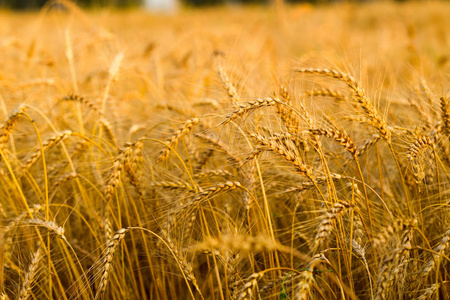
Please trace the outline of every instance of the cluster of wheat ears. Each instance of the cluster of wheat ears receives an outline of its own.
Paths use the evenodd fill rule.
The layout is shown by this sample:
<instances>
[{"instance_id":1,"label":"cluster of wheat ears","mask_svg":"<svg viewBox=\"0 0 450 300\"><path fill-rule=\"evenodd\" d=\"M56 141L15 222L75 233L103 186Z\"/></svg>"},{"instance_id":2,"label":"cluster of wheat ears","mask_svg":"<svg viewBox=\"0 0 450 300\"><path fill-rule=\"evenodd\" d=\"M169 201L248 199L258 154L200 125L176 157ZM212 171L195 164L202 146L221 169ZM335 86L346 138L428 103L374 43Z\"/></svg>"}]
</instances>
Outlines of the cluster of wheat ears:
<instances>
[{"instance_id":1,"label":"cluster of wheat ears","mask_svg":"<svg viewBox=\"0 0 450 300\"><path fill-rule=\"evenodd\" d=\"M0 299L418 299L450 299L450 177L450 99L448 95L450 68L447 55L450 49L448 4L374 4L364 7L343 5L332 8L293 7L289 10L269 13L261 8L246 8L241 15L235 11L184 12L180 17L151 17L141 12L83 12L71 2L59 0L56 12L50 2L39 15L0 12L0 108L5 117L0 130ZM348 53L358 49L359 72L348 66L355 58L349 54L347 67L336 65L333 51L326 50L328 44ZM367 37L372 57L356 41L367 36L393 43L392 49L372 48L377 42ZM402 39L403 13L411 17ZM211 25L210 32L195 22L199 18ZM244 35L243 41L230 45L236 35ZM293 64L284 55L298 56ZM306 40L316 26L315 39ZM246 26L243 34L235 25ZM387 30L384 17L391 21Z\"/></svg>"}]
</instances>

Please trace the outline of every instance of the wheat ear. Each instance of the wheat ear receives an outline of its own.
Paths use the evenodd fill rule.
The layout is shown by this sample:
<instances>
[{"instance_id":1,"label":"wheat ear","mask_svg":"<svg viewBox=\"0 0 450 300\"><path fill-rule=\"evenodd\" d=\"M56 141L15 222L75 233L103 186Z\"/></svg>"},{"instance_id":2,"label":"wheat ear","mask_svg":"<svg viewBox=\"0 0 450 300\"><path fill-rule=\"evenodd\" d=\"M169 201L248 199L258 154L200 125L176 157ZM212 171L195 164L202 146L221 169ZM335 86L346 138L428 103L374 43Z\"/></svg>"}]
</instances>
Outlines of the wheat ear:
<instances>
[{"instance_id":1,"label":"wheat ear","mask_svg":"<svg viewBox=\"0 0 450 300\"><path fill-rule=\"evenodd\" d=\"M357 149L353 141L346 133L338 131L339 130L333 129L309 129L309 133L310 133L314 135L321 135L332 139L336 141L354 156L356 156L357 150Z\"/></svg>"},{"instance_id":2,"label":"wheat ear","mask_svg":"<svg viewBox=\"0 0 450 300\"><path fill-rule=\"evenodd\" d=\"M233 105L233 106L237 107L239 105L238 102L239 96L238 98L237 90L234 85L230 81L228 76L224 69L218 64L217 67L217 71L221 81L223 87L227 93L228 97Z\"/></svg>"},{"instance_id":3,"label":"wheat ear","mask_svg":"<svg viewBox=\"0 0 450 300\"><path fill-rule=\"evenodd\" d=\"M439 265L443 259L443 255L445 254L446 250L450 245L450 229L444 233L444 235L441 241L438 246L434 249L433 258L428 261L424 268L422 272L423 275L426 276L437 266L435 265Z\"/></svg>"},{"instance_id":4,"label":"wheat ear","mask_svg":"<svg viewBox=\"0 0 450 300\"><path fill-rule=\"evenodd\" d=\"M61 100L65 101L69 101L78 102L83 104L87 106L91 109L97 112L99 112L99 108L93 103L91 101L80 95L75 94L71 94L61 98Z\"/></svg>"},{"instance_id":5,"label":"wheat ear","mask_svg":"<svg viewBox=\"0 0 450 300\"><path fill-rule=\"evenodd\" d=\"M302 174L306 176L312 181L312 171L303 163L299 157L289 152L278 142L267 138L258 134L250 133L249 135L256 140L263 146L267 147L267 149L276 153L295 166L298 171Z\"/></svg>"},{"instance_id":6,"label":"wheat ear","mask_svg":"<svg viewBox=\"0 0 450 300\"><path fill-rule=\"evenodd\" d=\"M324 261L328 262L328 259L321 253L314 256L308 265L306 270L302 271L301 278L300 276L300 281L296 284L295 289L295 293L292 300L306 300L310 299L310 294L312 287L315 287L314 281L315 281L314 277L314 273L315 267L320 262Z\"/></svg>"},{"instance_id":7,"label":"wheat ear","mask_svg":"<svg viewBox=\"0 0 450 300\"><path fill-rule=\"evenodd\" d=\"M346 100L346 96L342 93L338 91L327 88L323 88L325 89L314 89L310 91L306 91L305 94L306 96L310 96L329 97L334 98L337 100Z\"/></svg>"},{"instance_id":8,"label":"wheat ear","mask_svg":"<svg viewBox=\"0 0 450 300\"><path fill-rule=\"evenodd\" d=\"M420 151L428 147L432 146L432 141L429 136L423 136L412 142L408 150L407 158L411 161L415 159L418 155Z\"/></svg>"},{"instance_id":9,"label":"wheat ear","mask_svg":"<svg viewBox=\"0 0 450 300\"><path fill-rule=\"evenodd\" d=\"M31 294L31 285L34 280L35 275L36 275L39 264L43 256L43 250L41 246L39 246L37 250L33 253L32 259L24 278L19 294L19 299L22 300L26 300L30 298Z\"/></svg>"},{"instance_id":10,"label":"wheat ear","mask_svg":"<svg viewBox=\"0 0 450 300\"><path fill-rule=\"evenodd\" d=\"M124 238L126 234L130 229L126 228L123 228L118 231L115 234L109 241L109 243L107 244L104 256L102 262L101 272L102 274L98 288L98 290L95 296L95 300L100 299L104 294L106 290L114 256L115 252L117 249L120 243Z\"/></svg>"},{"instance_id":11,"label":"wheat ear","mask_svg":"<svg viewBox=\"0 0 450 300\"><path fill-rule=\"evenodd\" d=\"M362 108L367 117L371 122L374 127L377 128L380 134L386 141L391 142L391 131L387 125L386 121L383 119L377 110L373 105L371 101L366 95L365 91L356 80L353 76L344 73L338 70L328 69L325 68L323 69L305 68L303 69L298 69L295 71L303 73L321 75L335 78L345 83L350 89L353 93L355 98L358 103Z\"/></svg>"},{"instance_id":12,"label":"wheat ear","mask_svg":"<svg viewBox=\"0 0 450 300\"><path fill-rule=\"evenodd\" d=\"M440 98L441 110L441 114L444 125L443 128L444 133L448 135L450 134L450 110L449 103L447 97L443 96Z\"/></svg>"},{"instance_id":13,"label":"wheat ear","mask_svg":"<svg viewBox=\"0 0 450 300\"><path fill-rule=\"evenodd\" d=\"M329 209L326 212L322 217L320 222L317 228L313 246L312 249L313 253L327 240L333 230L333 221L335 220L347 210L353 206L345 201L341 201L333 204L333 206Z\"/></svg>"},{"instance_id":14,"label":"wheat ear","mask_svg":"<svg viewBox=\"0 0 450 300\"><path fill-rule=\"evenodd\" d=\"M50 148L58 144L66 138L72 134L72 132L70 131L66 131L62 133L54 136L42 143L42 149L39 149L34 152L28 160L24 162L22 170L22 174L27 172L38 160L39 158L42 154L42 152L44 152Z\"/></svg>"},{"instance_id":15,"label":"wheat ear","mask_svg":"<svg viewBox=\"0 0 450 300\"><path fill-rule=\"evenodd\" d=\"M253 290L257 285L259 279L260 280L264 275L263 271L258 273L255 273L251 275L245 280L245 284L243 285L241 289L236 292L236 299L239 300L252 300Z\"/></svg>"},{"instance_id":16,"label":"wheat ear","mask_svg":"<svg viewBox=\"0 0 450 300\"><path fill-rule=\"evenodd\" d=\"M154 187L158 187L170 189L184 189L193 190L194 188L190 185L184 182L180 181L159 181L157 182L153 182L149 183L149 186Z\"/></svg>"},{"instance_id":17,"label":"wheat ear","mask_svg":"<svg viewBox=\"0 0 450 300\"><path fill-rule=\"evenodd\" d=\"M259 108L267 106L273 106L278 104L282 105L283 103L277 98L265 98L261 99L257 99L255 100L241 105L239 109L235 110L232 114L228 115L225 119L220 125L224 125L234 120L239 117L241 117Z\"/></svg>"},{"instance_id":18,"label":"wheat ear","mask_svg":"<svg viewBox=\"0 0 450 300\"><path fill-rule=\"evenodd\" d=\"M197 195L187 204L188 206L193 205L201 204L204 201L210 198L223 192L225 192L233 190L242 187L241 183L240 183L236 181L228 181L226 182L217 184L209 188L208 188L201 192Z\"/></svg>"},{"instance_id":19,"label":"wheat ear","mask_svg":"<svg viewBox=\"0 0 450 300\"><path fill-rule=\"evenodd\" d=\"M194 127L194 126L198 124L200 120L197 118L194 118L190 119L185 122L183 127L177 130L167 142L167 144L160 153L159 157L157 158L157 162L161 162L167 158L171 150L171 148L173 148L177 145L181 138L191 132Z\"/></svg>"},{"instance_id":20,"label":"wheat ear","mask_svg":"<svg viewBox=\"0 0 450 300\"><path fill-rule=\"evenodd\" d=\"M24 113L24 111L27 107L23 105L17 109L10 114L2 127L2 132L0 135L0 150L4 150L8 141L9 141L10 135L14 129L15 125L21 115L22 116Z\"/></svg>"}]
</instances>

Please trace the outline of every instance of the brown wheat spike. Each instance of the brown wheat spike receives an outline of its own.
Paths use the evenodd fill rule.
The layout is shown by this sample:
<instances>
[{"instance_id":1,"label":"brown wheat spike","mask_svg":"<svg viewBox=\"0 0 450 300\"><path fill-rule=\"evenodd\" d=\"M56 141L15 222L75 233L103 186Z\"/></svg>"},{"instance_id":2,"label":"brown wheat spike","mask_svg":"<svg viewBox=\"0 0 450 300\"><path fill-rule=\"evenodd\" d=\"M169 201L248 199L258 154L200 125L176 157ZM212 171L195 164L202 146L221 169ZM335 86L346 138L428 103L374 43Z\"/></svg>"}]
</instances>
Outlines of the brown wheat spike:
<instances>
[{"instance_id":1,"label":"brown wheat spike","mask_svg":"<svg viewBox=\"0 0 450 300\"><path fill-rule=\"evenodd\" d=\"M447 97L443 96L440 98L441 108L441 114L444 125L443 126L443 132L448 135L450 134L450 109Z\"/></svg>"},{"instance_id":2,"label":"brown wheat spike","mask_svg":"<svg viewBox=\"0 0 450 300\"><path fill-rule=\"evenodd\" d=\"M160 181L158 182L153 182L149 183L149 186L152 187L158 187L170 189L184 189L193 190L194 188L190 185L184 182L180 181Z\"/></svg>"},{"instance_id":3,"label":"brown wheat spike","mask_svg":"<svg viewBox=\"0 0 450 300\"><path fill-rule=\"evenodd\" d=\"M228 115L225 119L220 125L224 125L236 119L236 118L244 116L244 115L253 111L259 108L267 106L273 106L278 104L282 105L284 103L277 98L272 98L266 97L268 98L260 98L250 102L241 105L239 109L235 110L232 114Z\"/></svg>"},{"instance_id":4,"label":"brown wheat spike","mask_svg":"<svg viewBox=\"0 0 450 300\"><path fill-rule=\"evenodd\" d=\"M293 296L293 300L306 300L310 299L310 294L311 288L315 286L314 281L315 283L314 274L315 266L319 263L323 261L329 262L328 260L321 252L312 258L306 269L302 271L302 273L300 277L300 281L296 284L295 289L295 293Z\"/></svg>"},{"instance_id":5,"label":"brown wheat spike","mask_svg":"<svg viewBox=\"0 0 450 300\"><path fill-rule=\"evenodd\" d=\"M360 241L360 239L356 233L355 235L357 239L352 239L352 248L355 254L360 258L364 265L367 272L370 286L371 294L372 298L374 298L373 293L372 281L372 277L370 271L368 262L366 258L366 249L356 240L359 239Z\"/></svg>"},{"instance_id":6,"label":"brown wheat spike","mask_svg":"<svg viewBox=\"0 0 450 300\"><path fill-rule=\"evenodd\" d=\"M389 299L389 295L392 290L393 282L399 282L399 277L404 269L405 271L408 261L409 255L411 248L411 243L413 230L409 229L406 232L402 241L402 244L400 248L395 250L385 258L380 268L376 291L375 300L380 300Z\"/></svg>"},{"instance_id":7,"label":"brown wheat spike","mask_svg":"<svg viewBox=\"0 0 450 300\"><path fill-rule=\"evenodd\" d=\"M289 133L296 134L298 133L300 128L301 128L300 122L298 118L295 114L293 110L288 107L282 106L283 105L278 105L279 107L283 107L283 109L278 112L279 115L281 120Z\"/></svg>"},{"instance_id":8,"label":"brown wheat spike","mask_svg":"<svg viewBox=\"0 0 450 300\"><path fill-rule=\"evenodd\" d=\"M306 300L310 299L310 291L315 281L313 273L314 270L306 270L302 272L300 279L300 280L296 286L296 290L294 296L293 295L293 300Z\"/></svg>"},{"instance_id":9,"label":"brown wheat spike","mask_svg":"<svg viewBox=\"0 0 450 300\"><path fill-rule=\"evenodd\" d=\"M371 139L367 139L364 144L357 147L356 153L356 157L358 157L362 155L366 152L380 140L381 138L379 134L374 134ZM344 168L354 160L354 157L350 158L343 164Z\"/></svg>"},{"instance_id":10,"label":"brown wheat spike","mask_svg":"<svg viewBox=\"0 0 450 300\"><path fill-rule=\"evenodd\" d=\"M255 161L249 161L243 169L244 185L245 183L246 188L243 193L242 200L243 205L246 210L249 210L253 203L253 198L251 194L253 190L255 184L255 180L256 174L255 176L256 166Z\"/></svg>"},{"instance_id":11,"label":"brown wheat spike","mask_svg":"<svg viewBox=\"0 0 450 300\"><path fill-rule=\"evenodd\" d=\"M142 151L144 145L142 140L139 140L133 143L134 150L130 162L130 163L135 170L139 173L141 173L143 164L144 164L144 159Z\"/></svg>"},{"instance_id":12,"label":"brown wheat spike","mask_svg":"<svg viewBox=\"0 0 450 300\"><path fill-rule=\"evenodd\" d=\"M420 151L427 147L431 147L432 146L432 142L429 136L423 136L412 142L408 150L407 158L411 161L415 159L418 155Z\"/></svg>"},{"instance_id":13,"label":"brown wheat spike","mask_svg":"<svg viewBox=\"0 0 450 300\"><path fill-rule=\"evenodd\" d=\"M306 139L302 136L298 134L292 134L288 132L283 132L285 133L273 133L273 137L274 139L278 139L286 143L288 142L292 142L298 149L302 149L306 151L308 150L308 145Z\"/></svg>"},{"instance_id":14,"label":"brown wheat spike","mask_svg":"<svg viewBox=\"0 0 450 300\"><path fill-rule=\"evenodd\" d=\"M257 146L250 154L246 159L246 162L248 162L258 157L262 154L263 151L268 150L268 148L263 146Z\"/></svg>"},{"instance_id":15,"label":"brown wheat spike","mask_svg":"<svg viewBox=\"0 0 450 300\"><path fill-rule=\"evenodd\" d=\"M252 297L253 293L253 289L257 286L259 280L264 276L264 272L258 272L260 273L255 273L251 275L245 280L245 284L236 292L235 297L238 300L249 300L253 299Z\"/></svg>"},{"instance_id":16,"label":"brown wheat spike","mask_svg":"<svg viewBox=\"0 0 450 300\"><path fill-rule=\"evenodd\" d=\"M235 254L236 253L227 252L225 255L225 264L227 268L228 283L229 293L233 298L236 293L236 288L238 287L239 271L238 266L241 256L239 253Z\"/></svg>"},{"instance_id":17,"label":"brown wheat spike","mask_svg":"<svg viewBox=\"0 0 450 300\"><path fill-rule=\"evenodd\" d=\"M211 187L206 189L195 196L187 205L188 206L200 204L204 201L210 198L223 192L225 192L233 190L242 187L240 182L235 181L228 181L226 182L217 184Z\"/></svg>"},{"instance_id":18,"label":"brown wheat spike","mask_svg":"<svg viewBox=\"0 0 450 300\"><path fill-rule=\"evenodd\" d=\"M59 187L69 181L78 177L78 174L76 173L70 173L56 179L56 180L53 185L51 189L51 191L55 191Z\"/></svg>"},{"instance_id":19,"label":"brown wheat spike","mask_svg":"<svg viewBox=\"0 0 450 300\"><path fill-rule=\"evenodd\" d=\"M232 175L229 171L225 170L208 170L210 171L206 171L199 173L195 174L193 177L197 179L208 177L208 178L213 176L222 177L231 177Z\"/></svg>"},{"instance_id":20,"label":"brown wheat spike","mask_svg":"<svg viewBox=\"0 0 450 300\"><path fill-rule=\"evenodd\" d=\"M105 192L106 200L107 204L112 199L114 195L115 189L120 182L120 176L125 164L126 164L132 155L133 149L134 144L126 143L124 148L120 149L120 153L114 160L111 174L108 179L104 192Z\"/></svg>"},{"instance_id":21,"label":"brown wheat spike","mask_svg":"<svg viewBox=\"0 0 450 300\"><path fill-rule=\"evenodd\" d=\"M101 221L100 223L104 232L104 238L107 243L113 236L113 226L111 220L111 216L110 211L109 211L107 206L105 204L105 208L104 206L101 217Z\"/></svg>"},{"instance_id":22,"label":"brown wheat spike","mask_svg":"<svg viewBox=\"0 0 450 300\"><path fill-rule=\"evenodd\" d=\"M196 118L191 118L193 119L190 119L185 122L183 127L179 129L173 134L171 138L167 140L167 144L164 148L160 153L159 157L157 158L157 162L161 162L167 158L171 150L171 148L173 148L177 145L181 138L191 132L195 125L199 123L200 119Z\"/></svg>"},{"instance_id":23,"label":"brown wheat spike","mask_svg":"<svg viewBox=\"0 0 450 300\"><path fill-rule=\"evenodd\" d=\"M356 156L357 150L356 146L352 140L347 134L334 129L309 129L309 133L310 133L314 135L321 135L332 139L336 141L341 145L354 156Z\"/></svg>"},{"instance_id":24,"label":"brown wheat spike","mask_svg":"<svg viewBox=\"0 0 450 300\"><path fill-rule=\"evenodd\" d=\"M359 103L367 117L371 122L374 127L378 130L380 134L386 141L390 142L391 138L391 131L388 127L386 122L379 113L373 105L371 101L366 95L364 90L359 84L353 76L349 75L337 70L329 69L320 69L308 68L306 69L296 69L297 72L320 75L331 77L335 78L343 82L350 88L354 95L358 103Z\"/></svg>"},{"instance_id":25,"label":"brown wheat spike","mask_svg":"<svg viewBox=\"0 0 450 300\"><path fill-rule=\"evenodd\" d=\"M444 235L441 241L438 246L434 249L433 257L433 258L428 261L425 266L422 272L423 275L426 276L434 269L436 265L438 265L442 262L443 258L443 256L450 245L450 229L444 233Z\"/></svg>"},{"instance_id":26,"label":"brown wheat spike","mask_svg":"<svg viewBox=\"0 0 450 300\"><path fill-rule=\"evenodd\" d=\"M201 294L201 291L195 276L193 270L192 264L187 261L186 254L181 252L178 247L177 248L173 240L168 233L164 229L162 233L165 238L167 242L167 244L173 253L174 254L174 258L180 266L182 271L186 277L187 280L191 282L199 293Z\"/></svg>"},{"instance_id":27,"label":"brown wheat spike","mask_svg":"<svg viewBox=\"0 0 450 300\"><path fill-rule=\"evenodd\" d=\"M12 112L8 117L2 127L2 132L0 135L0 150L4 150L8 141L9 141L10 135L14 129L16 123L20 116L24 114L24 112L27 107L24 104L17 109Z\"/></svg>"},{"instance_id":28,"label":"brown wheat spike","mask_svg":"<svg viewBox=\"0 0 450 300\"><path fill-rule=\"evenodd\" d=\"M417 299L418 300L426 300L433 299L433 297L432 297L436 291L440 288L440 284L438 283L434 283L436 284L432 284L428 287L425 290Z\"/></svg>"},{"instance_id":29,"label":"brown wheat spike","mask_svg":"<svg viewBox=\"0 0 450 300\"><path fill-rule=\"evenodd\" d=\"M277 106L277 111L280 117L288 132L289 133L299 136L299 131L301 127L300 125L300 121L297 115L292 108L288 106L279 104ZM299 101L298 104L301 110L303 120L306 121L308 128L313 128L313 121L305 107L302 102ZM310 138L309 141L315 149L320 149L321 145L316 136L313 136L313 138ZM307 152L307 145L303 147ZM297 141L293 142L297 145Z\"/></svg>"},{"instance_id":30,"label":"brown wheat spike","mask_svg":"<svg viewBox=\"0 0 450 300\"><path fill-rule=\"evenodd\" d=\"M112 263L115 252L118 247L120 243L124 238L126 233L131 230L127 228L123 228L118 231L115 234L109 241L106 247L103 258L102 262L101 271L101 277L97 292L95 296L95 300L100 299L105 292L108 282L109 276L111 271Z\"/></svg>"},{"instance_id":31,"label":"brown wheat spike","mask_svg":"<svg viewBox=\"0 0 450 300\"><path fill-rule=\"evenodd\" d=\"M38 161L39 157L41 157L42 153L54 146L58 144L66 138L72 134L71 131L66 131L64 132L56 135L48 139L44 142L42 144L42 149L40 148L35 151L28 160L24 162L22 169L22 174L25 173Z\"/></svg>"},{"instance_id":32,"label":"brown wheat spike","mask_svg":"<svg viewBox=\"0 0 450 300\"><path fill-rule=\"evenodd\" d=\"M139 197L139 199L143 200L144 198L144 193L142 189L141 183L139 178L137 170L131 167L131 163L126 163L124 167L124 169L126 173L128 178L131 185L134 186Z\"/></svg>"},{"instance_id":33,"label":"brown wheat spike","mask_svg":"<svg viewBox=\"0 0 450 300\"><path fill-rule=\"evenodd\" d=\"M31 292L32 284L36 275L39 265L40 262L44 254L41 246L39 246L37 250L34 252L29 266L24 278L19 294L19 299L22 300L26 300L30 298L31 296Z\"/></svg>"},{"instance_id":34,"label":"brown wheat spike","mask_svg":"<svg viewBox=\"0 0 450 300\"><path fill-rule=\"evenodd\" d=\"M109 121L103 118L101 120L100 118L100 123L101 127L105 132L106 137L110 140L113 146L116 146L117 144L113 130L111 125Z\"/></svg>"},{"instance_id":35,"label":"brown wheat spike","mask_svg":"<svg viewBox=\"0 0 450 300\"><path fill-rule=\"evenodd\" d=\"M60 238L66 242L67 242L67 240L64 234L64 228L57 225L55 222L51 221L45 221L41 219L34 218L29 220L23 221L27 224L42 227L55 234Z\"/></svg>"},{"instance_id":36,"label":"brown wheat spike","mask_svg":"<svg viewBox=\"0 0 450 300\"><path fill-rule=\"evenodd\" d=\"M75 94L71 94L61 98L61 100L65 101L69 101L78 102L83 104L87 106L91 109L97 112L99 112L100 111L98 107L93 103L89 100L80 95Z\"/></svg>"},{"instance_id":37,"label":"brown wheat spike","mask_svg":"<svg viewBox=\"0 0 450 300\"><path fill-rule=\"evenodd\" d=\"M325 243L333 230L333 221L338 217L343 214L346 210L352 207L352 205L345 201L340 201L335 203L334 203L332 207L327 210L325 214L321 218L321 220L317 228L313 246L312 249L312 253L316 252L319 247L324 243Z\"/></svg>"},{"instance_id":38,"label":"brown wheat spike","mask_svg":"<svg viewBox=\"0 0 450 300\"><path fill-rule=\"evenodd\" d=\"M141 200L145 197L141 186L141 182L140 178L143 177L142 165L144 161L142 153L143 145L143 141L138 141L134 143L133 148L134 148L130 159L125 163L124 168L129 179L131 184L135 187L136 191L139 196Z\"/></svg>"},{"instance_id":39,"label":"brown wheat spike","mask_svg":"<svg viewBox=\"0 0 450 300\"><path fill-rule=\"evenodd\" d=\"M289 107L285 105L281 104L276 104L276 109L277 113L284 124L289 133L297 134L300 127L300 123L299 119L295 116L294 111ZM291 102L291 98L286 87L282 86L281 85L279 93L284 102L288 104ZM308 114L305 109L306 117L308 117ZM300 103L302 109L305 107Z\"/></svg>"},{"instance_id":40,"label":"brown wheat spike","mask_svg":"<svg viewBox=\"0 0 450 300\"><path fill-rule=\"evenodd\" d=\"M287 88L283 85L281 85L280 88L279 93L281 97L286 103L290 103L291 102L291 98Z\"/></svg>"},{"instance_id":41,"label":"brown wheat spike","mask_svg":"<svg viewBox=\"0 0 450 300\"><path fill-rule=\"evenodd\" d=\"M365 143L357 148L356 156L360 156L364 153L374 145L378 142L381 137L377 134L374 134L371 139L366 140Z\"/></svg>"},{"instance_id":42,"label":"brown wheat spike","mask_svg":"<svg viewBox=\"0 0 450 300\"><path fill-rule=\"evenodd\" d=\"M297 186L286 189L281 193L284 193L301 192L308 189L312 188L316 185L310 181L304 181L306 182L302 182ZM315 177L314 179L317 185L319 185L327 182L327 177ZM345 177L339 174L335 174L333 173L332 172L331 177L333 181L338 181L344 178L346 178Z\"/></svg>"},{"instance_id":43,"label":"brown wheat spike","mask_svg":"<svg viewBox=\"0 0 450 300\"><path fill-rule=\"evenodd\" d=\"M353 216L353 236L354 242L359 244L362 245L362 244L365 240L366 235L365 234L363 222L361 221L361 217L360 215L355 213ZM363 195L360 196L364 197Z\"/></svg>"},{"instance_id":44,"label":"brown wheat spike","mask_svg":"<svg viewBox=\"0 0 450 300\"><path fill-rule=\"evenodd\" d=\"M323 88L325 89L314 89L310 91L306 91L305 94L307 96L312 96L327 97L331 97L336 99L337 100L346 100L346 95L338 91L327 88Z\"/></svg>"},{"instance_id":45,"label":"brown wheat spike","mask_svg":"<svg viewBox=\"0 0 450 300\"><path fill-rule=\"evenodd\" d=\"M407 219L406 221L401 219L395 219L392 223L392 224L386 227L373 239L372 243L372 247L376 248L380 246L381 245L386 245L388 242L390 240L400 232L404 230L408 227L410 222Z\"/></svg>"},{"instance_id":46,"label":"brown wheat spike","mask_svg":"<svg viewBox=\"0 0 450 300\"><path fill-rule=\"evenodd\" d=\"M306 176L312 181L312 171L303 163L299 157L294 155L286 150L279 142L272 140L258 134L250 133L249 135L256 140L263 146L267 147L268 150L275 152L289 162L295 166L298 171L302 174Z\"/></svg>"},{"instance_id":47,"label":"brown wheat spike","mask_svg":"<svg viewBox=\"0 0 450 300\"><path fill-rule=\"evenodd\" d=\"M228 96L232 103L235 107L238 107L238 101L239 97L238 96L237 91L233 84L231 83L227 74L219 64L217 64L217 71L221 81L223 87L227 93Z\"/></svg>"}]
</instances>

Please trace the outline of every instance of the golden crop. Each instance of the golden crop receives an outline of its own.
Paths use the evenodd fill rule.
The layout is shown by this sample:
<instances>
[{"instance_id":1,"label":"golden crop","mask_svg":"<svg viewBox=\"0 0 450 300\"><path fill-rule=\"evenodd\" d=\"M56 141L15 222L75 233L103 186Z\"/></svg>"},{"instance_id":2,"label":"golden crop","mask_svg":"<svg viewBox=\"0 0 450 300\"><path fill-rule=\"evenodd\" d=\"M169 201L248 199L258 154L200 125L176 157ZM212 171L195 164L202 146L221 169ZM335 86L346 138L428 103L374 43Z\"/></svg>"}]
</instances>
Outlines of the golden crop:
<instances>
[{"instance_id":1,"label":"golden crop","mask_svg":"<svg viewBox=\"0 0 450 300\"><path fill-rule=\"evenodd\" d=\"M0 131L0 299L450 299L450 231L450 140L450 2L339 4L326 6L222 7L199 10L185 9L174 15L157 15L135 10L125 11L105 10L84 12L71 2L60 0L58 6L47 5L40 13L15 13L0 10L0 113L3 119Z\"/></svg>"}]
</instances>

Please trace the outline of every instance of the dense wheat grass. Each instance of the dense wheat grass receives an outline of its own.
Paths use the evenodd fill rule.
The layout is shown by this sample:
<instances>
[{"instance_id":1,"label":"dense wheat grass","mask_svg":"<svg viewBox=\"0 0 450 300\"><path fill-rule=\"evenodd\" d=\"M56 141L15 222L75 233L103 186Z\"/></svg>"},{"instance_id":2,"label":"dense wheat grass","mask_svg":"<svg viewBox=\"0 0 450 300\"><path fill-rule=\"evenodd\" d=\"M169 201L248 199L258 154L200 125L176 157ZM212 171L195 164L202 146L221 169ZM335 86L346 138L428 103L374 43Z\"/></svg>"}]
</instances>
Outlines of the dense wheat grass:
<instances>
[{"instance_id":1,"label":"dense wheat grass","mask_svg":"<svg viewBox=\"0 0 450 300\"><path fill-rule=\"evenodd\" d=\"M71 2L58 0L49 2L40 13L17 13L0 11L0 263L0 299L426 299L450 299L450 139L449 85L450 81L450 3L438 2L339 4L331 6L287 5L283 7L224 7L180 11L177 16L158 16L139 11L83 11Z\"/></svg>"}]
</instances>

